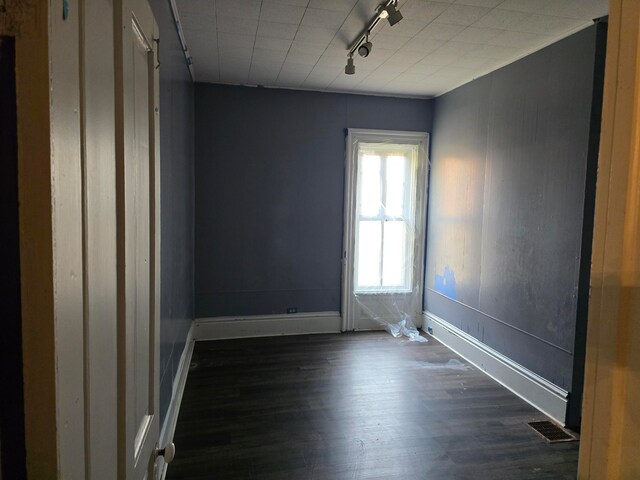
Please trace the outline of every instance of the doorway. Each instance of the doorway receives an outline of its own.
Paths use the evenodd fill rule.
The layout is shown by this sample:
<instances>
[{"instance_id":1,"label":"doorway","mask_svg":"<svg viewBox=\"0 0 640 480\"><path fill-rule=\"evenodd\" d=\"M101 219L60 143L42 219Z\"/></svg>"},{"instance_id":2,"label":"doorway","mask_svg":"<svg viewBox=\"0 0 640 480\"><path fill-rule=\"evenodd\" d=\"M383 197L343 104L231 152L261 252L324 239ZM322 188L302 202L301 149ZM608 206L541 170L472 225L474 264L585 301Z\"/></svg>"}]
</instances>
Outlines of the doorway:
<instances>
[{"instance_id":1,"label":"doorway","mask_svg":"<svg viewBox=\"0 0 640 480\"><path fill-rule=\"evenodd\" d=\"M0 439L1 449L0 478L26 478L25 464L26 458L25 452L24 411L22 360L22 326L20 281L18 175L16 96L15 69L15 38L0 36L0 159L0 177L2 184L0 191L2 198L0 202L4 245L1 251L3 271L1 297L6 308L0 344L0 367L2 372L3 390L3 407L0 413Z\"/></svg>"},{"instance_id":2,"label":"doorway","mask_svg":"<svg viewBox=\"0 0 640 480\"><path fill-rule=\"evenodd\" d=\"M419 132L407 132L349 129L347 139L343 273L343 331L376 330L396 325L419 325L422 306L424 251L425 244L426 170L428 134Z\"/></svg>"}]
</instances>

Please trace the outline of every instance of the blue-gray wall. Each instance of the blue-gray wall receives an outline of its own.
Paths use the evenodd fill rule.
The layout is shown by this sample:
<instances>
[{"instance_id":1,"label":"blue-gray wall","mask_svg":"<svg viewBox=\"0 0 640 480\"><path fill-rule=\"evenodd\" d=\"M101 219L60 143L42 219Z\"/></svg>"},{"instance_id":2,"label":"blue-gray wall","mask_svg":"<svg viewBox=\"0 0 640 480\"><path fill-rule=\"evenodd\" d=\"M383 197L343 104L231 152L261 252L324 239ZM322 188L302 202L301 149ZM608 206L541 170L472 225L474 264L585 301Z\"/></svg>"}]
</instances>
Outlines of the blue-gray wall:
<instances>
[{"instance_id":1,"label":"blue-gray wall","mask_svg":"<svg viewBox=\"0 0 640 480\"><path fill-rule=\"evenodd\" d=\"M583 236L583 219L589 212L585 200L588 183L587 169L589 162L597 161L589 153L592 125L597 27L593 26L542 50L436 99L432 147L432 164L428 213L427 261L425 284L425 308L538 374L567 390L572 389L576 324Z\"/></svg>"},{"instance_id":2,"label":"blue-gray wall","mask_svg":"<svg viewBox=\"0 0 640 480\"><path fill-rule=\"evenodd\" d=\"M191 80L173 21L168 0L150 0L161 34L160 60L161 64L160 70L161 190L161 306L160 345L160 414L163 422L171 399L173 382L193 316L193 284L194 220L193 216L194 184L194 85Z\"/></svg>"},{"instance_id":3,"label":"blue-gray wall","mask_svg":"<svg viewBox=\"0 0 640 480\"><path fill-rule=\"evenodd\" d=\"M345 149L345 128L359 128L431 131L432 101L300 91L196 84L196 206L195 277L196 317L285 313L288 307L296 307L298 312L339 311L340 305Z\"/></svg>"}]
</instances>

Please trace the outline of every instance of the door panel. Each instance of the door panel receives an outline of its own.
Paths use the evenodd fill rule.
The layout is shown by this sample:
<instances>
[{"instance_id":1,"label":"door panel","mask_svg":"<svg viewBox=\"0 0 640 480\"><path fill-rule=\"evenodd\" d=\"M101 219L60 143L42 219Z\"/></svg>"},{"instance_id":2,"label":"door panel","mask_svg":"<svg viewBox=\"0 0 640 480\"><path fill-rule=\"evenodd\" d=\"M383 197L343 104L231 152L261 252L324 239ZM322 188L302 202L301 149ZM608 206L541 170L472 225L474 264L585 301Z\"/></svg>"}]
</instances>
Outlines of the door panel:
<instances>
[{"instance_id":1,"label":"door panel","mask_svg":"<svg viewBox=\"0 0 640 480\"><path fill-rule=\"evenodd\" d=\"M122 36L116 48L121 54L121 64L116 89L120 101L118 123L120 130L118 164L118 196L119 316L120 322L119 345L120 387L119 398L121 442L119 465L120 476L134 479L153 478L159 427L158 409L159 283L159 236L158 101L158 71L156 67L158 30L148 4L141 0L121 0L119 10Z\"/></svg>"}]
</instances>

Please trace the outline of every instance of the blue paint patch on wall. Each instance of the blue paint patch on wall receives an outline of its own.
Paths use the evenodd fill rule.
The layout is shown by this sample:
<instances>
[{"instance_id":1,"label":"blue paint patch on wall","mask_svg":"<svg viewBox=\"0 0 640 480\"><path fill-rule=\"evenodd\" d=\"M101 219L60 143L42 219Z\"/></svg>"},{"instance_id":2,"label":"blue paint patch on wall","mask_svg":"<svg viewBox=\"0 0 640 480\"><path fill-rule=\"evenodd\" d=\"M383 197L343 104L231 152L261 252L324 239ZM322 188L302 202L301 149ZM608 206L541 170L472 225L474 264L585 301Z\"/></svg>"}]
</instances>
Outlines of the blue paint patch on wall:
<instances>
[{"instance_id":1,"label":"blue paint patch on wall","mask_svg":"<svg viewBox=\"0 0 640 480\"><path fill-rule=\"evenodd\" d=\"M453 271L450 267L446 266L443 275L435 274L435 283L434 290L440 293L453 300L459 300L456 292L456 287L455 276Z\"/></svg>"}]
</instances>

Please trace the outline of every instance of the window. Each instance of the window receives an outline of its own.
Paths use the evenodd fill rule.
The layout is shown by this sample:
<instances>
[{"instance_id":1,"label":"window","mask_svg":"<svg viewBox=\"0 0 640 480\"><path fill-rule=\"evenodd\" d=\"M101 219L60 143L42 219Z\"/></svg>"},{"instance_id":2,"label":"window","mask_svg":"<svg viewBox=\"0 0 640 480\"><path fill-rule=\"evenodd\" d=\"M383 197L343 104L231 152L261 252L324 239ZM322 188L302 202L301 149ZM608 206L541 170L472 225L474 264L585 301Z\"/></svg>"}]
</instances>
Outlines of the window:
<instances>
[{"instance_id":1,"label":"window","mask_svg":"<svg viewBox=\"0 0 640 480\"><path fill-rule=\"evenodd\" d=\"M354 293L378 293L411 292L413 277L414 226L416 170L418 150L416 145L360 143L358 147L357 183L355 239L356 251L354 274Z\"/></svg>"}]
</instances>

